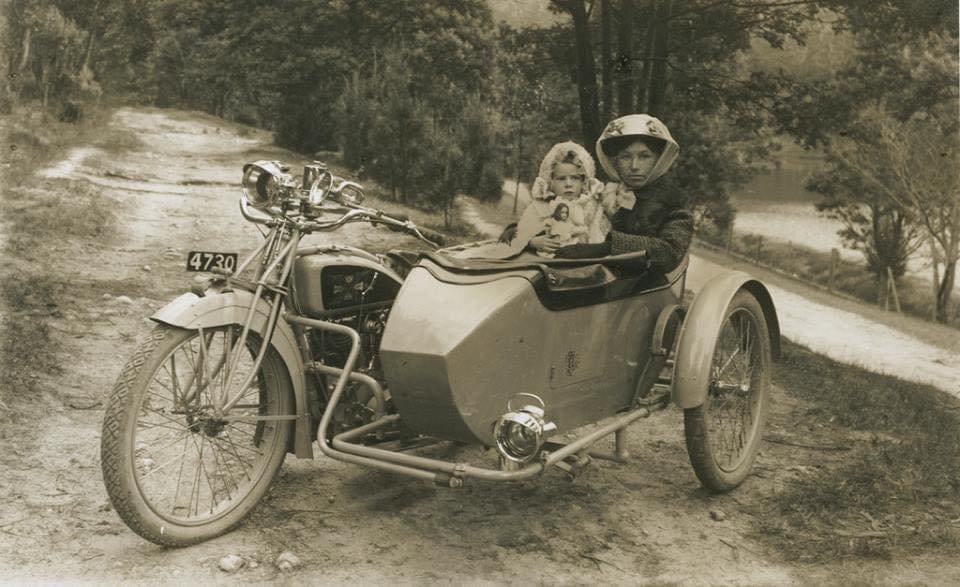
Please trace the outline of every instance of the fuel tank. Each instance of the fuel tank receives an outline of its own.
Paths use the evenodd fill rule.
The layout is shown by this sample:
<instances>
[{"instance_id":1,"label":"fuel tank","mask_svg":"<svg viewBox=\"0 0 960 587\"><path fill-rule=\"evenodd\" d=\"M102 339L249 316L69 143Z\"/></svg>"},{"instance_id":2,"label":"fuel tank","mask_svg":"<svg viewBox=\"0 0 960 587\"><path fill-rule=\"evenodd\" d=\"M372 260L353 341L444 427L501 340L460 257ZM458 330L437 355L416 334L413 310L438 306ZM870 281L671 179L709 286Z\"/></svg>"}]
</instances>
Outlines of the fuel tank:
<instances>
[{"instance_id":1,"label":"fuel tank","mask_svg":"<svg viewBox=\"0 0 960 587\"><path fill-rule=\"evenodd\" d=\"M518 393L534 393L544 400L547 420L555 423L561 432L604 418L630 406L641 365L647 358L658 311L679 299L682 292L682 281L608 301L551 311L544 303L543 275L535 269L498 272L490 274L461 274L425 261L411 270L399 293L385 328L380 357L392 397L404 423L419 433L441 438L493 446L493 425L507 409L507 402Z\"/></svg>"},{"instance_id":2,"label":"fuel tank","mask_svg":"<svg viewBox=\"0 0 960 587\"><path fill-rule=\"evenodd\" d=\"M292 299L299 313L311 318L322 319L335 315L354 311L362 306L389 305L397 295L402 281L400 277L380 263L376 257L362 250L340 246L307 247L299 251L293 270L293 284Z\"/></svg>"}]
</instances>

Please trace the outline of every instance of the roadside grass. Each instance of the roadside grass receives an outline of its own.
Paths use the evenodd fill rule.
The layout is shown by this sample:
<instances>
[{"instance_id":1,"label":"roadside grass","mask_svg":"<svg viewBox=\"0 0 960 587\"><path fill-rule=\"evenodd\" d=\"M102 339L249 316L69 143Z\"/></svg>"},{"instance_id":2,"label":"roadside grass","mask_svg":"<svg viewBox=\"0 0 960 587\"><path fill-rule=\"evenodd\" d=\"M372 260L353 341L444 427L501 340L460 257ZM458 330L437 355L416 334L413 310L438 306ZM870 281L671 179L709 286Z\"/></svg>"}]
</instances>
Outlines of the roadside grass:
<instances>
[{"instance_id":1,"label":"roadside grass","mask_svg":"<svg viewBox=\"0 0 960 587\"><path fill-rule=\"evenodd\" d=\"M764 239L760 247L759 261L776 267L782 271L823 286L830 286L831 254L792 243L773 241ZM845 293L871 305L877 305L877 281L874 275L867 271L865 263L840 259L835 268L832 285L836 291ZM931 282L912 275L905 275L897 280L897 291L902 311L906 314L929 320L933 307ZM730 250L753 259L757 259L757 240L751 235L739 235L730 242ZM960 304L955 304L950 325L960 329ZM697 236L715 246L726 246L710 234L704 233ZM889 309L893 310L893 300Z\"/></svg>"},{"instance_id":2,"label":"roadside grass","mask_svg":"<svg viewBox=\"0 0 960 587\"><path fill-rule=\"evenodd\" d=\"M0 187L0 209L3 219L3 268L0 272L0 301L4 307L0 335L0 407L17 414L21 405L26 406L42 389L44 377L61 372L63 346L48 322L60 315L60 309L71 301L73 287L53 271L54 262L76 254L78 244L104 242L115 233L117 221L114 203L104 197L95 187L82 182L43 179L36 176L37 171L65 156L69 149L80 144L109 145L119 149L136 147L135 136L124 131L104 133L102 129L108 115L105 111L89 111L81 124L63 123L35 108L20 107L13 114L0 118L0 129L10 154L4 161L5 182Z\"/></svg>"},{"instance_id":3,"label":"roadside grass","mask_svg":"<svg viewBox=\"0 0 960 587\"><path fill-rule=\"evenodd\" d=\"M764 502L756 517L756 537L773 544L784 558L793 561L816 563L849 558L892 558L924 552L960 553L960 403L939 390L838 363L798 345L786 343L783 362L775 370L775 382L801 401L801 420L829 426L833 443L841 442L851 449L836 463L826 458L816 474L801 477Z\"/></svg>"},{"instance_id":4,"label":"roadside grass","mask_svg":"<svg viewBox=\"0 0 960 587\"><path fill-rule=\"evenodd\" d=\"M102 195L98 189L86 183L63 180L38 182L42 189L20 187L8 189L4 195L3 210L10 223L7 236L6 253L25 260L42 262L50 253L50 249L73 239L91 240L105 238L114 233L117 224L116 203Z\"/></svg>"}]
</instances>

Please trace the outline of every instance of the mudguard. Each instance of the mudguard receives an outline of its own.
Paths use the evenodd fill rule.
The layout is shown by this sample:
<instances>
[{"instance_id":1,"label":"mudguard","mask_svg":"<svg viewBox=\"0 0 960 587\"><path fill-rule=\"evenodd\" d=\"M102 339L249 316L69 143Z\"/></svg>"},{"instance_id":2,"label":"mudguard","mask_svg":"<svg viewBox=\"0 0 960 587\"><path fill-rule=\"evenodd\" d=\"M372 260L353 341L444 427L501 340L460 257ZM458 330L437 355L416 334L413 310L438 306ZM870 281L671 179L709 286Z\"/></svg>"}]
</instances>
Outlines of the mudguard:
<instances>
[{"instance_id":1,"label":"mudguard","mask_svg":"<svg viewBox=\"0 0 960 587\"><path fill-rule=\"evenodd\" d=\"M209 292L204 298L191 293L185 293L158 310L150 319L154 321L176 327L193 330L232 324L243 325L254 294L243 289L222 293ZM293 329L282 319L278 319L271 343L280 356L288 371L292 383L297 416L294 437L294 454L299 458L312 458L310 411L305 384L304 366ZM268 303L261 299L258 303L250 328L259 333L264 329L270 310Z\"/></svg>"},{"instance_id":2,"label":"mudguard","mask_svg":"<svg viewBox=\"0 0 960 587\"><path fill-rule=\"evenodd\" d=\"M726 309L737 292L742 289L749 291L759 303L763 311L770 338L772 358L776 361L780 356L780 330L776 312L772 299L766 287L759 281L742 272L738 271L717 275L706 283L694 299L682 324L677 347L673 379L672 401L678 406L685 409L697 407L705 401L710 367Z\"/></svg>"}]
</instances>

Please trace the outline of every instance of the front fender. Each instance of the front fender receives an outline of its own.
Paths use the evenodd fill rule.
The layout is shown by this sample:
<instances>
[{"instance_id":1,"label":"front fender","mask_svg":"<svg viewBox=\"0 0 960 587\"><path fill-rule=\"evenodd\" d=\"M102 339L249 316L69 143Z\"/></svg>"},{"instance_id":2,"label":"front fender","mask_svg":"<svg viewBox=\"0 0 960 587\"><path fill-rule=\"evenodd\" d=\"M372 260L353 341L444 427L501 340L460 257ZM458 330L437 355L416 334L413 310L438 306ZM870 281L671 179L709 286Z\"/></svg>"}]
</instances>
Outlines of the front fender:
<instances>
[{"instance_id":1,"label":"front fender","mask_svg":"<svg viewBox=\"0 0 960 587\"><path fill-rule=\"evenodd\" d=\"M736 293L742 289L749 291L761 305L767 325L771 343L772 359L777 360L780 356L780 330L776 312L772 299L766 287L759 281L742 272L737 271L717 275L706 283L694 299L683 322L677 347L673 380L672 399L675 404L684 409L697 407L705 401L710 374L711 363L727 307Z\"/></svg>"},{"instance_id":2,"label":"front fender","mask_svg":"<svg viewBox=\"0 0 960 587\"><path fill-rule=\"evenodd\" d=\"M190 292L183 294L160 309L150 318L154 321L176 327L193 330L233 324L242 326L253 301L253 293L243 290L221 293L210 293L202 298ZM309 402L305 386L304 365L293 329L284 320L278 319L271 342L287 369L292 383L297 416L295 432L294 453L298 458L312 458ZM258 301L251 325L252 330L262 334L270 313L270 305L262 299Z\"/></svg>"}]
</instances>

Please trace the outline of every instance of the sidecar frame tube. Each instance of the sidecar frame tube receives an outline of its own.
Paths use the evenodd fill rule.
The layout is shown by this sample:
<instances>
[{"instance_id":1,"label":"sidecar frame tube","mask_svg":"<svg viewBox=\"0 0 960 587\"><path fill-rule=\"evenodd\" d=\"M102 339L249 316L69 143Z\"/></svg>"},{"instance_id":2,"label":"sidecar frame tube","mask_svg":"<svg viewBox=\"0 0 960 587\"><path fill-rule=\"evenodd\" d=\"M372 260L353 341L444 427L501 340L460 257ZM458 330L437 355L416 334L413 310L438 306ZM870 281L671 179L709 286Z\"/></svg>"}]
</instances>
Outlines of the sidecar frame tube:
<instances>
[{"instance_id":1,"label":"sidecar frame tube","mask_svg":"<svg viewBox=\"0 0 960 587\"><path fill-rule=\"evenodd\" d=\"M458 488L464 478L476 478L489 481L514 481L526 479L541 473L548 467L588 448L602 438L624 429L635 421L649 416L656 407L640 407L616 417L609 423L549 453L545 453L542 459L517 470L509 471L494 469L406 454L374 447L355 444L350 441L396 423L400 419L400 415L388 415L354 429L336 435L328 445L326 440L327 432L333 412L341 397L348 380L353 379L365 383L379 397L382 391L374 379L357 377L353 369L359 353L359 335L354 329L338 324L287 313L283 315L285 321L303 326L339 333L351 337L351 348L343 368L323 366L322 372L337 376L337 381L319 425L318 443L323 453L334 459L428 480Z\"/></svg>"},{"instance_id":2,"label":"sidecar frame tube","mask_svg":"<svg viewBox=\"0 0 960 587\"><path fill-rule=\"evenodd\" d=\"M399 421L399 415L391 415L352 430L344 432L334 437L332 443L335 449L371 459L379 463L385 460L395 463L412 467L430 468L439 473L446 473L455 477L467 477L490 481L513 481L526 479L541 473L548 467L552 466L565 459L590 447L600 439L623 430L635 421L650 416L657 408L642 407L617 417L613 421L585 436L579 438L546 455L542 461L532 463L521 469L514 471L495 470L461 463L455 463L400 453L352 443L350 441ZM605 458L599 453L596 458ZM663 403L661 409L667 405Z\"/></svg>"}]
</instances>

